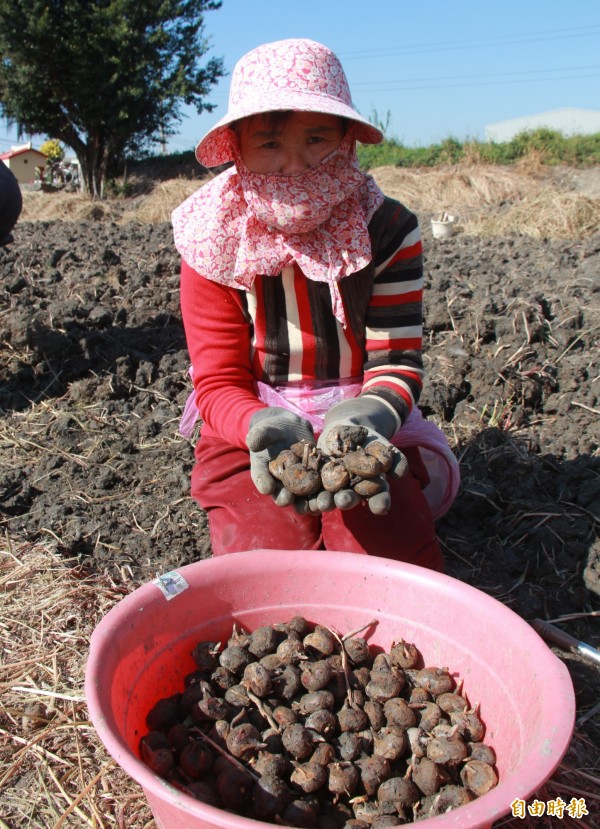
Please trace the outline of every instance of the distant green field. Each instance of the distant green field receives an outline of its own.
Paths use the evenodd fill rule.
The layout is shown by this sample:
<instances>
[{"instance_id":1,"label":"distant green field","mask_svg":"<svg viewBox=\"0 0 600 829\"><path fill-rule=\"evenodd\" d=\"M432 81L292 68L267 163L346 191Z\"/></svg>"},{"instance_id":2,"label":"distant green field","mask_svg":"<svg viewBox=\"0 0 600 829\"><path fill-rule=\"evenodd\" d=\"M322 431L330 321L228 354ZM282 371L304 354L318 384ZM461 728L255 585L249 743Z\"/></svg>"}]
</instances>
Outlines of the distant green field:
<instances>
[{"instance_id":1,"label":"distant green field","mask_svg":"<svg viewBox=\"0 0 600 829\"><path fill-rule=\"evenodd\" d=\"M500 164L512 164L529 156L544 164L551 165L561 164L577 167L593 166L600 163L600 134L565 136L560 132L544 128L520 133L510 141L501 143L470 141L461 142L450 137L440 143L425 147L407 147L394 139L387 139L379 145L360 145L357 152L362 169L370 169L381 166L416 167L431 167L468 161L475 163Z\"/></svg>"}]
</instances>

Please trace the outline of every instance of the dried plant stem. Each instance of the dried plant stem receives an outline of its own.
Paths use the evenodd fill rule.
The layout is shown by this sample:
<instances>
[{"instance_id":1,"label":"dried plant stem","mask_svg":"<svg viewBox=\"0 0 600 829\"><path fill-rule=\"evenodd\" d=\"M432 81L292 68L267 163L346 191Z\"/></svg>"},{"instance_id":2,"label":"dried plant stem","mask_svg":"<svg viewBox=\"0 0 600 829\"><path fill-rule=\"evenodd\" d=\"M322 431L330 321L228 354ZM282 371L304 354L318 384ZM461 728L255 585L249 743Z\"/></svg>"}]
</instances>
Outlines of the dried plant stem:
<instances>
[{"instance_id":1,"label":"dried plant stem","mask_svg":"<svg viewBox=\"0 0 600 829\"><path fill-rule=\"evenodd\" d=\"M600 791L600 778L597 776L589 774L579 769L575 773L579 776L584 778L595 784L596 791ZM574 771L568 767L565 767L564 764L561 764L561 769L568 775Z\"/></svg>"},{"instance_id":2,"label":"dried plant stem","mask_svg":"<svg viewBox=\"0 0 600 829\"><path fill-rule=\"evenodd\" d=\"M586 331L582 331L563 351L557 358L554 364L558 365L563 358L582 338L589 334L591 334L599 328L600 326L596 326Z\"/></svg>"},{"instance_id":3,"label":"dried plant stem","mask_svg":"<svg viewBox=\"0 0 600 829\"><path fill-rule=\"evenodd\" d=\"M580 716L577 720L578 727L596 715L600 710L600 702L599 702L586 712Z\"/></svg>"},{"instance_id":4,"label":"dried plant stem","mask_svg":"<svg viewBox=\"0 0 600 829\"><path fill-rule=\"evenodd\" d=\"M66 812L75 811L80 818L90 827L94 827L94 823L78 806L79 799L77 799L77 803L71 799L51 767L49 767L48 772L59 790L67 802L71 801L70 805L74 808L68 808ZM56 825L54 826L59 826L64 815L64 812Z\"/></svg>"},{"instance_id":5,"label":"dried plant stem","mask_svg":"<svg viewBox=\"0 0 600 829\"><path fill-rule=\"evenodd\" d=\"M86 785L72 801L67 809L61 816L53 828L54 829L60 829L64 822L71 812L76 810L79 814L78 805L87 794L106 773L112 766L116 765L116 761L110 760L101 767L101 768L88 784Z\"/></svg>"},{"instance_id":6,"label":"dried plant stem","mask_svg":"<svg viewBox=\"0 0 600 829\"><path fill-rule=\"evenodd\" d=\"M247 689L245 690L250 700L254 703L261 714L268 722L273 729L277 731L277 733L281 733L281 729L278 723L274 719L268 708L261 699Z\"/></svg>"},{"instance_id":7,"label":"dried plant stem","mask_svg":"<svg viewBox=\"0 0 600 829\"><path fill-rule=\"evenodd\" d=\"M577 796L583 798L587 801L592 800L600 802L600 795L595 794L570 786L564 785L553 780L553 788L559 791L568 792L572 796Z\"/></svg>"},{"instance_id":8,"label":"dried plant stem","mask_svg":"<svg viewBox=\"0 0 600 829\"><path fill-rule=\"evenodd\" d=\"M198 729L193 729L193 733L201 739L209 744L213 749L239 769L247 773L257 781L260 777L250 769L235 758L204 733L201 729L197 728Z\"/></svg>"},{"instance_id":9,"label":"dried plant stem","mask_svg":"<svg viewBox=\"0 0 600 829\"><path fill-rule=\"evenodd\" d=\"M0 729L0 734L4 735L24 747L17 752L15 763L0 780L0 787L8 779L9 779L25 757L25 753L29 750L41 757L42 760L52 760L60 764L65 761L58 755L47 750L35 744L35 741L30 741L2 729Z\"/></svg>"},{"instance_id":10,"label":"dried plant stem","mask_svg":"<svg viewBox=\"0 0 600 829\"><path fill-rule=\"evenodd\" d=\"M591 611L585 612L562 615L558 617L551 619L547 620L548 622L553 623L564 621L573 620L583 618L596 617L600 617L600 611Z\"/></svg>"},{"instance_id":11,"label":"dried plant stem","mask_svg":"<svg viewBox=\"0 0 600 829\"><path fill-rule=\"evenodd\" d=\"M350 673L350 668L348 662L348 658L344 643L348 639L360 632L371 626L378 624L378 620L374 619L368 623L342 636L337 633L334 629L324 626L334 637L340 646L340 653L346 689L347 700L350 706L354 706L351 686L349 677Z\"/></svg>"},{"instance_id":12,"label":"dried plant stem","mask_svg":"<svg viewBox=\"0 0 600 829\"><path fill-rule=\"evenodd\" d=\"M352 691L349 679L349 668L347 654L344 645L343 640L334 629L324 626L334 637L340 646L341 652L340 654L341 658L346 690L347 699L350 706L352 706L353 702L352 695Z\"/></svg>"},{"instance_id":13,"label":"dried plant stem","mask_svg":"<svg viewBox=\"0 0 600 829\"><path fill-rule=\"evenodd\" d=\"M367 629L367 628L378 625L378 619L373 619L366 624L347 633L341 637L342 642L344 642Z\"/></svg>"},{"instance_id":14,"label":"dried plant stem","mask_svg":"<svg viewBox=\"0 0 600 829\"><path fill-rule=\"evenodd\" d=\"M68 694L63 694L43 689L14 686L10 689L15 692L26 693L36 695L47 696L56 699L77 702L85 702L85 697Z\"/></svg>"},{"instance_id":15,"label":"dried plant stem","mask_svg":"<svg viewBox=\"0 0 600 829\"><path fill-rule=\"evenodd\" d=\"M578 402L579 401L572 400L570 405L584 409L590 412L595 414L600 415L600 410L586 405Z\"/></svg>"}]
</instances>

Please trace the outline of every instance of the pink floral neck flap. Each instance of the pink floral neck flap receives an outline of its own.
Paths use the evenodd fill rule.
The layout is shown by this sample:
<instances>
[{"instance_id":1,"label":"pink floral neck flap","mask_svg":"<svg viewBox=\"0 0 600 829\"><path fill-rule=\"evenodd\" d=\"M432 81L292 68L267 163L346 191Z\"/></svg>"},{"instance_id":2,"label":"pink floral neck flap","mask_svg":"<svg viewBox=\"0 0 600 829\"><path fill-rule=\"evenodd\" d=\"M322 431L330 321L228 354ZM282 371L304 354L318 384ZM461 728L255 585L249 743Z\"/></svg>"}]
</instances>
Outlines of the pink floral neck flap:
<instances>
[{"instance_id":1,"label":"pink floral neck flap","mask_svg":"<svg viewBox=\"0 0 600 829\"><path fill-rule=\"evenodd\" d=\"M247 169L235 148L236 166L229 169L201 188L173 211L172 222L177 250L191 267L210 280L235 288L250 290L257 274L275 276L295 261L308 279L329 283L334 315L344 326L346 322L338 281L364 268L373 258L367 224L385 197L372 178L361 172L356 159L354 138L351 129L338 148L319 165L295 176L267 175L253 173Z\"/></svg>"}]
</instances>

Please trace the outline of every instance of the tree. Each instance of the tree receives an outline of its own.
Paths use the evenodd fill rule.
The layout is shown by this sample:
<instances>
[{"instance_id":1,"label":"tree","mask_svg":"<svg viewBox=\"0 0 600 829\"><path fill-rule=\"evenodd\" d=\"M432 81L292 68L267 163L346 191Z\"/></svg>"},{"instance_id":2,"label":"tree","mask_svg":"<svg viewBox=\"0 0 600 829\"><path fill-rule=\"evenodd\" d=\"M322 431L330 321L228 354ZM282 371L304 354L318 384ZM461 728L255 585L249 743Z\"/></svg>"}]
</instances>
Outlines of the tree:
<instances>
[{"instance_id":1,"label":"tree","mask_svg":"<svg viewBox=\"0 0 600 829\"><path fill-rule=\"evenodd\" d=\"M204 35L204 11L221 8L219 0L89 0L0 0L0 112L23 131L54 136L73 150L79 159L85 191L95 198L103 198L105 179L111 164L175 133L174 126L181 121L183 104L194 106L199 113L215 108L204 100L210 89L224 73L222 58L212 58L202 67L200 61L210 47Z\"/></svg>"},{"instance_id":2,"label":"tree","mask_svg":"<svg viewBox=\"0 0 600 829\"><path fill-rule=\"evenodd\" d=\"M47 139L40 148L40 151L46 156L47 160L46 166L43 171L48 177L51 184L61 168L61 164L65 155L63 147L57 139Z\"/></svg>"},{"instance_id":3,"label":"tree","mask_svg":"<svg viewBox=\"0 0 600 829\"><path fill-rule=\"evenodd\" d=\"M60 143L57 139L49 139L44 142L40 148L40 150L47 158L49 163L59 164L63 161L65 153Z\"/></svg>"}]
</instances>

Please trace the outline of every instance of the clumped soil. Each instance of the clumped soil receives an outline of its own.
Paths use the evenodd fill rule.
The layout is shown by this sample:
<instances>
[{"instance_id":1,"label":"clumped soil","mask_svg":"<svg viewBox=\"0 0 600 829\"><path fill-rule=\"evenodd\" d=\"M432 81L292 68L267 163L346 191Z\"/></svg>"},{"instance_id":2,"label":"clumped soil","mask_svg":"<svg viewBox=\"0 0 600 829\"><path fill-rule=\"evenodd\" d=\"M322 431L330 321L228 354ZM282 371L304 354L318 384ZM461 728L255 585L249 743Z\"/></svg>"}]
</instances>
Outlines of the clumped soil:
<instances>
[{"instance_id":1,"label":"clumped soil","mask_svg":"<svg viewBox=\"0 0 600 829\"><path fill-rule=\"evenodd\" d=\"M212 554L206 516L188 495L194 443L178 435L178 420L190 389L187 354L178 301L179 260L168 223L155 225L51 221L18 223L13 244L0 250L0 399L1 434L0 503L4 530L10 537L46 541L68 557L77 556L94 570L134 583ZM578 242L517 237L478 238L459 233L447 241L434 240L424 223L426 283L425 322L426 387L421 402L423 413L441 426L459 460L463 484L454 505L438 525L448 573L494 596L526 619L563 617L562 628L598 647L600 456L600 373L597 348L600 329L600 234ZM599 670L575 657L567 657L576 685L579 707L590 707L598 700Z\"/></svg>"}]
</instances>

